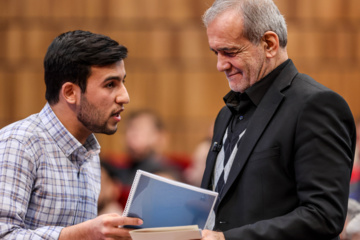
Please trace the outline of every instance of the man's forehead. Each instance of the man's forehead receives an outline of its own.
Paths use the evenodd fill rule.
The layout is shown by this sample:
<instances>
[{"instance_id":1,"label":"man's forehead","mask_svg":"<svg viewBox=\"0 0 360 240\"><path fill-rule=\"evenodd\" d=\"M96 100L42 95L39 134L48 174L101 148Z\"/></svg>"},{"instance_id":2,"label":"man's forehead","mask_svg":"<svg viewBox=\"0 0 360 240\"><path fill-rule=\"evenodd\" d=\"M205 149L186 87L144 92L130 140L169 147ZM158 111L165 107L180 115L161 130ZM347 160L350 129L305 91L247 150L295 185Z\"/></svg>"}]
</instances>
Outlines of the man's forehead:
<instances>
[{"instance_id":1,"label":"man's forehead","mask_svg":"<svg viewBox=\"0 0 360 240\"><path fill-rule=\"evenodd\" d=\"M207 30L208 37L213 36L226 37L230 37L234 39L239 38L237 37L242 36L243 28L243 20L236 11L232 10L227 10L229 11L224 12L216 17L215 17L213 21L208 25Z\"/></svg>"},{"instance_id":2,"label":"man's forehead","mask_svg":"<svg viewBox=\"0 0 360 240\"><path fill-rule=\"evenodd\" d=\"M121 69L125 69L125 65L123 60L119 60L119 61L109 64L105 65L93 65L89 68L93 71L100 71L113 69L117 69L117 68Z\"/></svg>"}]
</instances>

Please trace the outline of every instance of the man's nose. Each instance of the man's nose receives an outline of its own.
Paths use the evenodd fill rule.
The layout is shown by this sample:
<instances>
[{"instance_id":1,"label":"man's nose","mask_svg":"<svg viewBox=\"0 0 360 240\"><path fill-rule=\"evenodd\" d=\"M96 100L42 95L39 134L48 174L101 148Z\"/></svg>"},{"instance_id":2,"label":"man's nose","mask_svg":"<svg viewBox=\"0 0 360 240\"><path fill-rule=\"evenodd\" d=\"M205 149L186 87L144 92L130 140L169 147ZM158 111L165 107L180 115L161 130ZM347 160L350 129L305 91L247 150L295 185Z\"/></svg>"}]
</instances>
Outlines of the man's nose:
<instances>
[{"instance_id":1,"label":"man's nose","mask_svg":"<svg viewBox=\"0 0 360 240\"><path fill-rule=\"evenodd\" d=\"M231 66L231 64L230 64L225 56L219 53L218 52L217 59L217 67L218 71L222 72L229 69Z\"/></svg>"},{"instance_id":2,"label":"man's nose","mask_svg":"<svg viewBox=\"0 0 360 240\"><path fill-rule=\"evenodd\" d=\"M116 103L127 104L131 101L130 100L128 92L125 86L122 86L119 91L116 97Z\"/></svg>"}]
</instances>

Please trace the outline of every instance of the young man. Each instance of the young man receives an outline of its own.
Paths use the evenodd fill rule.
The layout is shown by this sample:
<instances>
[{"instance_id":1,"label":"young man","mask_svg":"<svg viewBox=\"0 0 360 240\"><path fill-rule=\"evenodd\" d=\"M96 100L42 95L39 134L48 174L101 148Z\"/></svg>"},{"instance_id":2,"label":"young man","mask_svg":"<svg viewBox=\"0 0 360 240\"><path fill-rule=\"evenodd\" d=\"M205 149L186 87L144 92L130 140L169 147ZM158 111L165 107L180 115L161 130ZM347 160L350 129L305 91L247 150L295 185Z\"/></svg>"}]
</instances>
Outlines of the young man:
<instances>
[{"instance_id":1,"label":"young man","mask_svg":"<svg viewBox=\"0 0 360 240\"><path fill-rule=\"evenodd\" d=\"M217 56L217 68L226 74L231 90L224 98L226 105L220 112L215 123L211 150L208 155L201 187L217 190L220 194L207 229L203 231L203 240L223 239L240 240L264 240L337 239L345 221L349 189L349 183L353 161L356 134L352 113L343 98L306 75L298 72L293 63L288 57L286 49L287 41L287 32L285 20L272 0L217 0L204 16L210 48Z\"/></svg>"},{"instance_id":2,"label":"young man","mask_svg":"<svg viewBox=\"0 0 360 240\"><path fill-rule=\"evenodd\" d=\"M128 229L121 228L122 225L141 225L141 219L122 217L116 214L108 214L97 217L97 201L100 190L100 172L99 155L100 147L93 133L112 134L116 132L118 123L121 119L120 114L124 109L124 105L129 103L129 96L124 85L126 74L124 63L127 53L127 49L108 37L83 31L73 31L62 34L56 38L49 47L44 62L47 103L40 113L32 115L25 119L12 124L0 130L0 239L130 239Z\"/></svg>"}]
</instances>

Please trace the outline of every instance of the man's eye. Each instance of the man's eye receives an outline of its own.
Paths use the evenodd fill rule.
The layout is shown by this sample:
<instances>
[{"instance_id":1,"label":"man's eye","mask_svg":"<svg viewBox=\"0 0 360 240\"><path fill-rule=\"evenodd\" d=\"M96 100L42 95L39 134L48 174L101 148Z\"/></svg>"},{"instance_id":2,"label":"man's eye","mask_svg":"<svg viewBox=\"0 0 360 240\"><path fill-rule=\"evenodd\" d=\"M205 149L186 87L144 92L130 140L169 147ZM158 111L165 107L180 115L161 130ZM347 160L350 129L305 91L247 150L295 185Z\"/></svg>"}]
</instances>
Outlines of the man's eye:
<instances>
[{"instance_id":1,"label":"man's eye","mask_svg":"<svg viewBox=\"0 0 360 240\"><path fill-rule=\"evenodd\" d=\"M235 52L224 52L224 55L231 57L237 56L235 55L238 53Z\"/></svg>"},{"instance_id":2,"label":"man's eye","mask_svg":"<svg viewBox=\"0 0 360 240\"><path fill-rule=\"evenodd\" d=\"M110 83L109 83L105 86L108 88L113 88L114 87L114 83L112 82Z\"/></svg>"}]
</instances>

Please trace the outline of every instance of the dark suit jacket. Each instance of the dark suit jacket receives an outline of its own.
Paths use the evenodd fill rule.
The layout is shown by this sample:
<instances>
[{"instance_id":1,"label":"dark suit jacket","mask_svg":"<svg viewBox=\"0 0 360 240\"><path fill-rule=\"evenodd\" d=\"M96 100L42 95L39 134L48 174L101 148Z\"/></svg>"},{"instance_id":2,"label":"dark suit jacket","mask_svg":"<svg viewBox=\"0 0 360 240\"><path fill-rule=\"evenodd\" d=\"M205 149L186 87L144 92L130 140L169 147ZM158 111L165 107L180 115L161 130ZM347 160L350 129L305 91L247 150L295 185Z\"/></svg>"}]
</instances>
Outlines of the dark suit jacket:
<instances>
[{"instance_id":1,"label":"dark suit jacket","mask_svg":"<svg viewBox=\"0 0 360 240\"><path fill-rule=\"evenodd\" d=\"M356 133L352 114L347 104L341 96L313 80L309 76L298 73L291 60L277 77L264 96L253 115L240 144L226 184L220 197L221 201L216 214L215 230L223 231L227 240L237 239L252 240L264 239L289 240L304 239L308 240L337 239L343 227L346 215L349 190L349 182L352 168ZM231 116L230 110L225 106L217 116L214 128L213 142L221 143L222 139ZM202 188L211 189L213 172L218 152L210 149L202 182Z\"/></svg>"}]
</instances>

